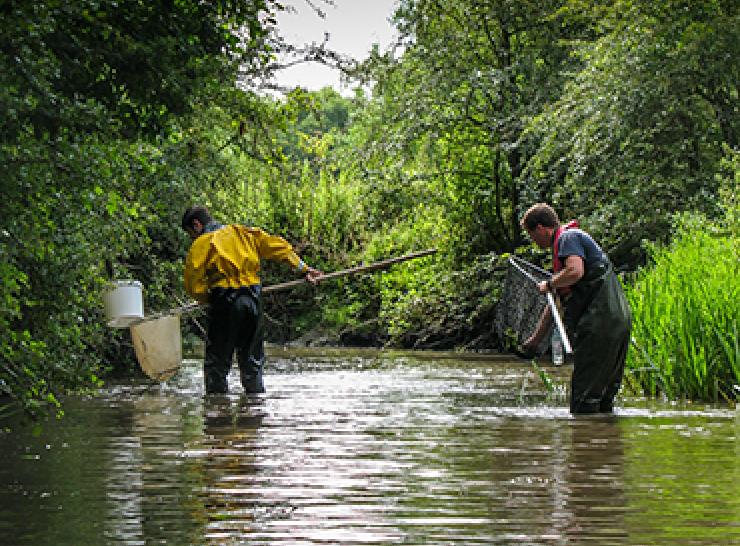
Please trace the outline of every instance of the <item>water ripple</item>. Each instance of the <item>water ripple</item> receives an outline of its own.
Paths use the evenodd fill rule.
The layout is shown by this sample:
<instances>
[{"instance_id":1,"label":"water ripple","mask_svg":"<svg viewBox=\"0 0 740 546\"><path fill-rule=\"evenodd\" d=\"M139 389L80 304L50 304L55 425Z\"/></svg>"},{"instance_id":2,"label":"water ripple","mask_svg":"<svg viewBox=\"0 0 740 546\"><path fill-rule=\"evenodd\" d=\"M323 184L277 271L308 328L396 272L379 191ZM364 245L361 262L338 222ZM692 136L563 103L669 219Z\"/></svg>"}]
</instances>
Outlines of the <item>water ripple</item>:
<instances>
[{"instance_id":1,"label":"water ripple","mask_svg":"<svg viewBox=\"0 0 740 546\"><path fill-rule=\"evenodd\" d=\"M740 543L740 504L736 493L739 427L734 412L720 407L685 407L642 401L624 401L613 417L572 418L563 399L550 397L527 364L494 358L441 354L274 350L267 372L265 395L203 396L200 363L188 360L181 373L164 385L132 383L109 386L97 397L67 399L67 418L48 424L39 439L19 430L4 433L1 456L0 534L19 546L53 544L340 545L423 544L631 545L635 544L712 545ZM567 382L567 368L549 369L556 381ZM238 393L236 372L229 385Z\"/></svg>"}]
</instances>

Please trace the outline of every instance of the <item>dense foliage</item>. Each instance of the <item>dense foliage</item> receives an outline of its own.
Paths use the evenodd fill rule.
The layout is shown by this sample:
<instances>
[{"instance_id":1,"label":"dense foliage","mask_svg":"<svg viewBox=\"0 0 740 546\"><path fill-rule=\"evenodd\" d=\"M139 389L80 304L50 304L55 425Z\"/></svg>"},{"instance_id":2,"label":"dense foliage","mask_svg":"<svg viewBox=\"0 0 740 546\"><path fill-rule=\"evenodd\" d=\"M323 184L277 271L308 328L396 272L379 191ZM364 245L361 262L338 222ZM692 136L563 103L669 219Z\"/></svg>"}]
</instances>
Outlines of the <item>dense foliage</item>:
<instances>
[{"instance_id":1,"label":"dense foliage","mask_svg":"<svg viewBox=\"0 0 740 546\"><path fill-rule=\"evenodd\" d=\"M77 2L3 2L0 57L0 159L5 168L0 176L2 219L0 234L1 353L0 392L22 402L30 412L45 402L56 404L56 395L64 389L96 385L100 371L121 347L100 320L100 295L108 260L115 276L132 276L148 282L153 299L163 299L177 282L176 263L181 247L175 214L190 197L201 169L193 140L186 135L198 105L229 93L240 65L257 67L267 60L266 39L269 29L260 24L258 15L267 11L267 2L123 2L89 0Z\"/></svg>"},{"instance_id":2,"label":"dense foliage","mask_svg":"<svg viewBox=\"0 0 740 546\"><path fill-rule=\"evenodd\" d=\"M737 195L740 173L737 167L740 154L734 154L735 167L726 181L726 216L719 222L709 222L702 217L689 213L678 218L676 234L670 245L650 245L650 266L638 272L627 291L634 316L634 345L628 364L631 385L639 391L672 399L683 398L705 400L734 399L733 386L740 385L740 285L735 280L740 254L740 236L736 230L740 206Z\"/></svg>"},{"instance_id":3,"label":"dense foliage","mask_svg":"<svg viewBox=\"0 0 740 546\"><path fill-rule=\"evenodd\" d=\"M670 237L673 214L684 210L699 211L714 219L721 212L717 178L725 147L738 149L739 14L733 2L664 2L622 1L613 3L464 1L454 3L420 0L402 3L395 17L401 33L402 54L375 55L364 66L377 80L378 97L351 128L354 148L348 151L357 176L366 182L371 226L385 226L375 239L402 240L410 233L445 242L447 263L427 277L410 279L384 299L383 312L397 324L426 328L445 322L459 306L444 301L451 296L455 302L481 301L474 315L490 316L490 310L480 297L478 283L449 284L450 273L480 270L476 256L521 250L525 244L517 222L523 209L535 201L551 201L564 219L575 217L603 245L620 271L633 270L647 259L642 241L665 241ZM424 301L429 309L420 326L418 301Z\"/></svg>"},{"instance_id":4,"label":"dense foliage","mask_svg":"<svg viewBox=\"0 0 740 546\"><path fill-rule=\"evenodd\" d=\"M66 390L93 387L106 372L135 372L127 334L104 327L99 296L108 277L140 279L145 285L147 310L170 307L181 294L181 262L187 243L177 226L184 206L197 202L209 205L221 221L254 223L288 238L309 262L328 271L427 247L439 248L439 254L371 277L337 281L317 291L302 289L268 298L269 336L278 341L312 334L336 341L416 347L493 349L498 345L490 327L500 287L502 253L527 251L544 265L547 256L532 252L518 226L520 212L535 200L551 201L564 217L576 217L604 245L621 271L633 270L646 261L645 241L668 241L675 212L694 211L714 222L737 188L719 180L736 180L737 162L721 163L737 153L740 26L737 4L728 0L583 2L576 0L506 2L499 0L401 0L394 18L400 37L396 49L375 52L348 75L372 84L372 94L342 97L332 90L310 93L297 89L281 97L256 92L278 67L281 52L299 53L282 42L272 14L283 7L271 0L149 2L93 0L3 3L0 48L0 143L2 206L0 225L0 393L33 412ZM264 282L286 277L284 269L267 267Z\"/></svg>"}]
</instances>

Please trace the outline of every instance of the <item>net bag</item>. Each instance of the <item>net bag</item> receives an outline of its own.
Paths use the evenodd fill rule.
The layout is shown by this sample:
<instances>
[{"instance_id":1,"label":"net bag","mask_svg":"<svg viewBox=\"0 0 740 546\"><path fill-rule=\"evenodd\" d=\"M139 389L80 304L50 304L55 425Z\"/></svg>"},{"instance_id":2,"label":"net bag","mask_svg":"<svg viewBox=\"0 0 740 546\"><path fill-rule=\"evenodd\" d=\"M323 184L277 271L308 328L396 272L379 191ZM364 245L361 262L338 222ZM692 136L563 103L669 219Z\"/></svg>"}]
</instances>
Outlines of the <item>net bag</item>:
<instances>
[{"instance_id":1,"label":"net bag","mask_svg":"<svg viewBox=\"0 0 740 546\"><path fill-rule=\"evenodd\" d=\"M179 369L182 359L180 323L180 315L169 315L138 322L130 327L132 338L137 359L143 371L151 378L158 381L165 381L174 375Z\"/></svg>"},{"instance_id":2,"label":"net bag","mask_svg":"<svg viewBox=\"0 0 740 546\"><path fill-rule=\"evenodd\" d=\"M518 348L534 331L541 315L547 304L546 297L537 291L536 283L551 278L550 273L536 266L518 258L510 257L501 297L498 303L494 323L494 330L500 342L501 350L505 352L516 352ZM544 337L540 344L536 348L536 353L540 355L546 352L550 346L550 335Z\"/></svg>"}]
</instances>

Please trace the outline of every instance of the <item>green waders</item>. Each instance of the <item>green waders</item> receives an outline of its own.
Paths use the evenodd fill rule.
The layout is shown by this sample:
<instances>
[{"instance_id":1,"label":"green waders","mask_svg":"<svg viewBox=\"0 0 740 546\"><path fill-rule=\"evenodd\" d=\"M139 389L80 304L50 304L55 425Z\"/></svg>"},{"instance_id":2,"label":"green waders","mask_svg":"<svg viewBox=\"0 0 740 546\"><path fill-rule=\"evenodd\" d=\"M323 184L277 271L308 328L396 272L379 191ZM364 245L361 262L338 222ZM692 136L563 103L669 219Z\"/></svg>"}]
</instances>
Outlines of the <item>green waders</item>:
<instances>
[{"instance_id":1,"label":"green waders","mask_svg":"<svg viewBox=\"0 0 740 546\"><path fill-rule=\"evenodd\" d=\"M214 288L209 294L209 324L204 365L205 388L207 393L226 393L228 389L227 377L231 368L234 353L236 351L242 385L246 393L265 393L263 381L264 349L263 338L263 322L259 285L236 289Z\"/></svg>"},{"instance_id":2,"label":"green waders","mask_svg":"<svg viewBox=\"0 0 740 546\"><path fill-rule=\"evenodd\" d=\"M631 312L624 292L611 264L607 262L588 271L580 281L574 285L571 295L565 304L565 323L570 334L574 352L574 369L571 381L571 392L570 411L575 414L596 413L610 413L613 409L613 403L621 384L631 331Z\"/></svg>"}]
</instances>

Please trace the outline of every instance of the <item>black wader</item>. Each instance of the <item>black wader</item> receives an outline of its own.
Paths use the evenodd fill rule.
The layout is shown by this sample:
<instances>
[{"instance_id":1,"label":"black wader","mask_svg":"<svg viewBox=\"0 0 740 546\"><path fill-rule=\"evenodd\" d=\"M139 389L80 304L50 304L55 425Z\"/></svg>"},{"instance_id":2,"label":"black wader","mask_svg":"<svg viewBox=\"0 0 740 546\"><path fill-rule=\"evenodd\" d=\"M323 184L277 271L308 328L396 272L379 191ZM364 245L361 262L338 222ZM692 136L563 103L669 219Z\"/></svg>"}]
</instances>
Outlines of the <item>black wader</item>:
<instances>
[{"instance_id":1,"label":"black wader","mask_svg":"<svg viewBox=\"0 0 740 546\"><path fill-rule=\"evenodd\" d=\"M227 378L232 365L233 355L236 350L242 385L246 393L265 393L263 381L264 350L263 341L263 325L260 292L260 286L253 286L236 289L216 288L209 292L209 321L204 368L205 389L207 393L226 393L228 389Z\"/></svg>"},{"instance_id":2,"label":"black wader","mask_svg":"<svg viewBox=\"0 0 740 546\"><path fill-rule=\"evenodd\" d=\"M572 287L572 292L565 304L565 323L569 333L574 352L574 369L571 381L571 392L570 411L575 414L607 412L613 411L613 403L621 384L631 331L631 312L624 292L611 264L607 263L595 267L586 273L582 279Z\"/></svg>"}]
</instances>

